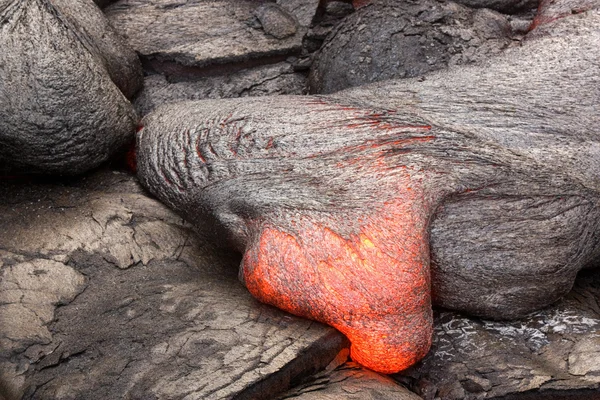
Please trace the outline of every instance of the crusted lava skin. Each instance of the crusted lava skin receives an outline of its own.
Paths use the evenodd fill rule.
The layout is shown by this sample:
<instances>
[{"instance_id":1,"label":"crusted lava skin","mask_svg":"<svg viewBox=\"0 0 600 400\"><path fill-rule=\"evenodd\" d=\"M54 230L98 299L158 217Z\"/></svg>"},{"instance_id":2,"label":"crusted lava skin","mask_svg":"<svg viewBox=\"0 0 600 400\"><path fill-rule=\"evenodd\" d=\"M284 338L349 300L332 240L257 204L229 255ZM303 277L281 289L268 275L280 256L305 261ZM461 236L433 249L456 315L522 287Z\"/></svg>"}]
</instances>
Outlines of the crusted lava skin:
<instances>
[{"instance_id":1,"label":"crusted lava skin","mask_svg":"<svg viewBox=\"0 0 600 400\"><path fill-rule=\"evenodd\" d=\"M346 238L332 230L336 225L335 221L315 221L301 216L293 221L294 231L290 232L265 224L258 240L246 251L243 263L243 275L247 288L257 299L295 314L327 323L345 334L352 343L351 355L354 360L369 368L385 373L392 373L407 368L426 355L431 343L432 324L428 249L426 235L426 215L409 210L418 193L406 193L376 212L359 217L360 229Z\"/></svg>"},{"instance_id":2,"label":"crusted lava skin","mask_svg":"<svg viewBox=\"0 0 600 400\"><path fill-rule=\"evenodd\" d=\"M600 76L598 56L592 53L599 41L597 12L589 12L581 33L563 38L545 37L534 40L483 66L468 67L430 75L424 80L389 81L327 96L302 97L286 96L188 102L161 107L146 117L137 139L138 173L143 185L196 226L202 235L227 242L244 253L240 276L251 293L258 299L292 313L332 325L350 337L353 358L373 370L390 373L407 368L428 353L432 334L429 232L430 222L448 200L470 199L475 194L481 198L500 199L543 198L562 199L575 194L597 205L600 165L596 158L586 161L576 148L548 154L547 150L571 135L587 141L598 141L597 109L585 118L569 99L578 91L581 104L598 104L598 90L578 90ZM577 258L568 264L568 274L559 278L566 281L596 252L597 240L592 238L577 249ZM525 301L524 311L555 301L556 293L541 294L533 303L526 303L528 294L515 293L508 301ZM518 284L520 275L513 275L507 284ZM491 281L508 275L495 275L490 267ZM494 203L495 216L504 217ZM502 309L501 301L490 309Z\"/></svg>"},{"instance_id":3,"label":"crusted lava skin","mask_svg":"<svg viewBox=\"0 0 600 400\"><path fill-rule=\"evenodd\" d=\"M126 97L131 98L143 83L141 63L133 50L126 45L121 37L115 33L102 12L91 0L42 0L20 1L0 1L0 97L0 175L45 174L75 175L83 173L103 163L116 154L131 140L139 117Z\"/></svg>"},{"instance_id":4,"label":"crusted lava skin","mask_svg":"<svg viewBox=\"0 0 600 400\"><path fill-rule=\"evenodd\" d=\"M407 368L425 355L431 343L432 324L427 226L436 198L422 184L428 176L410 161L399 167L398 160L413 149L431 145L435 140L430 127L413 117L407 119L395 116L393 111L365 109L323 98L281 96L276 98L222 100L210 111L191 103L166 107L146 118L143 130L138 133L138 170L143 182L163 200L176 209L209 237L225 237L244 253L240 276L251 293L258 299L294 314L330 324L348 336L352 344L352 358L379 372L391 373ZM297 111L307 109L310 118ZM248 117L248 112L261 110Z\"/></svg>"}]
</instances>

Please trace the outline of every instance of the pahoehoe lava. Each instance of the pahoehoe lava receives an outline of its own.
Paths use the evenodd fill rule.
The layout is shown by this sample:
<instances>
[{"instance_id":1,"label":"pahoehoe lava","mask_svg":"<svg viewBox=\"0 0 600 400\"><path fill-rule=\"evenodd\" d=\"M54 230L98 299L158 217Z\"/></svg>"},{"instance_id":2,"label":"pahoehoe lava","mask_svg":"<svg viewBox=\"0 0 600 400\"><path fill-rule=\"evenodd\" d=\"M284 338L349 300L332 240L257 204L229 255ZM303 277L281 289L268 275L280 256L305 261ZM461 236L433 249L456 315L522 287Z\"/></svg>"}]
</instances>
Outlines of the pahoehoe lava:
<instances>
[{"instance_id":1,"label":"pahoehoe lava","mask_svg":"<svg viewBox=\"0 0 600 400\"><path fill-rule=\"evenodd\" d=\"M591 225L597 226L600 159L597 154L600 59L598 54L600 14L592 10L544 24L544 31L487 63L432 73L424 79L393 80L325 96L287 96L191 102L163 106L146 117L137 139L138 175L147 188L192 223L203 235L223 239L244 253L240 276L251 293L258 299L292 313L330 324L346 334L352 343L352 357L369 368L389 374L406 368L427 354L431 339L431 273L436 303L499 318L544 307L568 290L577 271L596 255L597 239L591 235L581 240L562 268L544 282L539 282L540 291L513 291L510 296L491 296L497 288L489 284L508 272L514 288L531 278L527 270L531 252L514 255L522 269L509 271L501 265L470 265L466 248L455 248L449 257L445 243L432 241L435 270L430 273L430 226L448 203L470 205L475 200L499 220L516 216L523 210L502 208L521 200L537 198L553 199L535 206L542 210L564 205L575 196L592 209L584 211ZM477 277L472 290L457 307L456 293L435 281L449 281L458 286L468 284L470 276ZM502 240L514 243L521 239L504 231ZM578 214L564 223L566 227L580 224ZM554 278L565 284L544 292L547 285L557 286ZM553 29L564 33L559 36L548 34Z\"/></svg>"}]
</instances>

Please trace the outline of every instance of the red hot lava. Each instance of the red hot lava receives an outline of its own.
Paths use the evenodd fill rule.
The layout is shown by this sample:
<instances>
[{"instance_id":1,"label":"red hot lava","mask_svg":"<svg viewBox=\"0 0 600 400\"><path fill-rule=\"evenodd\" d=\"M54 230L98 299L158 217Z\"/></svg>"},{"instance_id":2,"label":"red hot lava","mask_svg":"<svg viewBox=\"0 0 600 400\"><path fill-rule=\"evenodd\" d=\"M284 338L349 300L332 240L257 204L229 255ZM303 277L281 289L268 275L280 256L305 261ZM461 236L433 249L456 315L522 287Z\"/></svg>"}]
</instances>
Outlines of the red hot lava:
<instances>
[{"instance_id":1,"label":"red hot lava","mask_svg":"<svg viewBox=\"0 0 600 400\"><path fill-rule=\"evenodd\" d=\"M337 328L351 340L351 355L354 360L369 368L382 373L393 373L404 370L424 357L431 344L432 325L427 228L427 204L417 185L409 180L404 186L403 194L360 222L360 231L350 237L343 237L324 224L302 216L293 223L294 232L286 232L268 224L262 227L261 234L245 254L243 268L245 282L250 292L258 299L294 314L323 322Z\"/></svg>"}]
</instances>

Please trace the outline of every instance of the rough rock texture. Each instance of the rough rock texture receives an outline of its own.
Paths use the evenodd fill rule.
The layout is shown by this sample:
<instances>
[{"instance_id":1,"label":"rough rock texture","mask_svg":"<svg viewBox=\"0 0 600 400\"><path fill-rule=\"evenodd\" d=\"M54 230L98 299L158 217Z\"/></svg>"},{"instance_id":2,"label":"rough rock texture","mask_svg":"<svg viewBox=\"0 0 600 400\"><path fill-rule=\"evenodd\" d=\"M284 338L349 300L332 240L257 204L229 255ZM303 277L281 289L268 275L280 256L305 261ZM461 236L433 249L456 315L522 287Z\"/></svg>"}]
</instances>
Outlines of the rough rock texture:
<instances>
[{"instance_id":1,"label":"rough rock texture","mask_svg":"<svg viewBox=\"0 0 600 400\"><path fill-rule=\"evenodd\" d=\"M174 63L179 66L196 67L248 62L267 63L268 58L286 57L291 54L299 53L306 29L299 26L294 34L278 39L267 32L253 14L267 1L241 0L185 2L169 0L121 0L105 9L108 18L117 31L123 34L134 49L157 70L164 70L170 68L162 63ZM274 22L269 22L271 28L281 26ZM278 8L281 16L282 8Z\"/></svg>"},{"instance_id":2,"label":"rough rock texture","mask_svg":"<svg viewBox=\"0 0 600 400\"><path fill-rule=\"evenodd\" d=\"M556 26L553 22L570 15L575 14L594 9L600 9L600 0L542 0L538 9L531 27L534 30L530 33L529 38L533 38L550 34L558 35L562 33L556 30Z\"/></svg>"},{"instance_id":3,"label":"rough rock texture","mask_svg":"<svg viewBox=\"0 0 600 400\"><path fill-rule=\"evenodd\" d=\"M95 3L101 8L103 8L109 5L110 4L115 2L117 0L94 0Z\"/></svg>"},{"instance_id":4,"label":"rough rock texture","mask_svg":"<svg viewBox=\"0 0 600 400\"><path fill-rule=\"evenodd\" d=\"M306 27L310 27L311 24L316 15L320 0L277 0L276 3L286 10L291 14L294 15L297 21L301 26Z\"/></svg>"},{"instance_id":5,"label":"rough rock texture","mask_svg":"<svg viewBox=\"0 0 600 400\"><path fill-rule=\"evenodd\" d=\"M197 238L180 218L143 192L134 178L121 173L101 172L86 179L64 183L2 183L0 199L0 395L10 399L41 399L174 398L183 399L268 398L285 389L297 378L325 367L346 344L342 336L330 328L285 314L255 301L237 280L238 256L217 251Z\"/></svg>"},{"instance_id":6,"label":"rough rock texture","mask_svg":"<svg viewBox=\"0 0 600 400\"><path fill-rule=\"evenodd\" d=\"M556 305L528 316L520 321L498 322L466 317L455 312L435 311L433 347L427 357L413 368L391 377L419 394L419 398L427 400L526 399L598 399L600 395L600 270L581 272L572 291ZM347 354L342 353L323 371L309 378L303 383L285 393L280 399L382 399L413 398L409 392L392 380L359 367L351 361L347 362Z\"/></svg>"},{"instance_id":7,"label":"rough rock texture","mask_svg":"<svg viewBox=\"0 0 600 400\"><path fill-rule=\"evenodd\" d=\"M468 318L452 312L436 312L434 338L431 352L421 363L396 378L427 400L437 398L446 400L498 398L549 399L597 399L600 395L600 271L583 271L570 293L555 306L533 314L519 321L509 322L495 322Z\"/></svg>"},{"instance_id":8,"label":"rough rock texture","mask_svg":"<svg viewBox=\"0 0 600 400\"><path fill-rule=\"evenodd\" d=\"M138 119L131 105L122 94L132 95L142 83L141 69L136 56L111 29L98 7L90 0L38 0L33 2L5 1L0 9L0 64L2 68L2 79L0 83L0 172L20 173L25 172L70 174L81 173L105 161L131 138Z\"/></svg>"},{"instance_id":9,"label":"rough rock texture","mask_svg":"<svg viewBox=\"0 0 600 400\"><path fill-rule=\"evenodd\" d=\"M505 13L517 13L533 9L538 5L539 0L456 0L456 2L472 8L486 8L491 9ZM353 0L352 3L355 8L361 8L365 6L383 1L394 1L392 0Z\"/></svg>"},{"instance_id":10,"label":"rough rock texture","mask_svg":"<svg viewBox=\"0 0 600 400\"><path fill-rule=\"evenodd\" d=\"M532 182L527 188L504 188L492 180L493 174L480 186L468 186L446 199L438 211L431 227L432 271L435 301L441 305L492 318L515 318L557 299L569 290L577 270L597 258L598 188L598 121L600 116L595 112L600 76L595 69L591 48L598 41L596 26L600 12L591 11L553 22L555 30L571 33L557 37L550 35L533 39L480 67L462 67L428 75L424 80L401 80L340 92L336 98L364 102L374 107L386 106L392 109L413 109L417 104L419 116L461 134L472 147L479 139L498 157L503 149L519 159L510 169L524 162L534 164L521 170L531 178L539 172L551 180L544 184ZM478 155L467 164L472 169L482 161ZM523 247L523 237L535 245ZM576 103L583 107L577 111L570 106ZM567 47L577 54L562 53ZM494 98L494 106L488 106L489 98Z\"/></svg>"},{"instance_id":11,"label":"rough rock texture","mask_svg":"<svg viewBox=\"0 0 600 400\"><path fill-rule=\"evenodd\" d=\"M362 368L357 364L350 361L338 367L315 375L309 381L289 391L278 399L282 400L286 399L309 400L390 400L417 400L422 399L390 378Z\"/></svg>"},{"instance_id":12,"label":"rough rock texture","mask_svg":"<svg viewBox=\"0 0 600 400\"><path fill-rule=\"evenodd\" d=\"M453 65L466 64L484 60L498 53L511 44L514 35L508 17L488 9L473 10L467 7L451 2L411 0L399 2L395 1L377 2L362 8L339 24L327 38L312 66L309 82L310 92L326 94L367 83L394 78L406 78L418 76Z\"/></svg>"},{"instance_id":13,"label":"rough rock texture","mask_svg":"<svg viewBox=\"0 0 600 400\"><path fill-rule=\"evenodd\" d=\"M454 68L419 79L396 80L342 92L330 97L297 97L287 96L183 103L163 107L146 117L138 139L139 172L143 183L163 201L195 225L229 241L245 253L241 274L250 292L261 300L296 314L329 323L351 339L353 359L381 372L399 371L426 354L431 334L428 229L433 218L431 249L434 298L438 304L493 318L515 318L551 303L569 291L577 271L597 258L600 179L598 92L600 81L598 11L589 11L553 22L565 35L540 37L478 66ZM197 225L196 219L213 221L210 225ZM538 246L523 247L524 238Z\"/></svg>"},{"instance_id":14,"label":"rough rock texture","mask_svg":"<svg viewBox=\"0 0 600 400\"><path fill-rule=\"evenodd\" d=\"M297 21L287 10L276 4L272 3L263 3L254 12L254 14L257 18L266 34L274 37L278 39L283 39L294 35L297 31Z\"/></svg>"},{"instance_id":15,"label":"rough rock texture","mask_svg":"<svg viewBox=\"0 0 600 400\"><path fill-rule=\"evenodd\" d=\"M270 95L275 94L303 94L306 90L307 71L312 61L311 53L317 50L312 39L303 43L302 38L315 18L319 4L319 0L281 0L276 3L264 2L205 2L185 4L162 2L120 2L108 10L109 17L125 32L131 30L142 48L149 48L164 40L162 50L141 50L147 75L144 87L135 100L134 104L140 115L144 115L163 103L210 98L223 98ZM138 32L137 25L148 19L152 15L160 20L144 31ZM293 50L282 50L278 46L283 43L278 37L285 40L294 36ZM184 41L189 41L185 56L196 61L182 61L181 46ZM171 39L165 40L161 37L163 30L168 30ZM224 52L235 53L233 57L223 56ZM205 21L200 24L205 31L198 31L199 21ZM172 26L171 19L177 19L177 26ZM193 35L203 36L199 42ZM180 17L192 13L192 17ZM287 56L288 52L299 56ZM220 17L214 22L216 13ZM164 50L170 46L174 47L170 50ZM240 41L239 35L246 39Z\"/></svg>"},{"instance_id":16,"label":"rough rock texture","mask_svg":"<svg viewBox=\"0 0 600 400\"><path fill-rule=\"evenodd\" d=\"M486 8L496 10L505 13L515 13L520 11L532 9L537 7L539 0L454 0L457 2L473 8Z\"/></svg>"},{"instance_id":17,"label":"rough rock texture","mask_svg":"<svg viewBox=\"0 0 600 400\"><path fill-rule=\"evenodd\" d=\"M218 98L224 98L271 95L278 94L303 94L306 82L305 74L295 72L291 64L287 62L281 62L275 64L248 69L226 75L210 76L191 81L169 82L164 75L158 74L149 75L145 79L144 87L135 99L134 104L139 114L143 116L160 105L179 101Z\"/></svg>"},{"instance_id":18,"label":"rough rock texture","mask_svg":"<svg viewBox=\"0 0 600 400\"><path fill-rule=\"evenodd\" d=\"M66 19L67 23L71 25L71 29L77 29L83 36L80 40L84 43L106 69L111 79L127 98L131 98L142 86L142 72L139 58L131 48L125 44L123 37L117 34L102 13L92 4L88 1L79 1L53 0L52 2L60 14L60 18Z\"/></svg>"}]
</instances>

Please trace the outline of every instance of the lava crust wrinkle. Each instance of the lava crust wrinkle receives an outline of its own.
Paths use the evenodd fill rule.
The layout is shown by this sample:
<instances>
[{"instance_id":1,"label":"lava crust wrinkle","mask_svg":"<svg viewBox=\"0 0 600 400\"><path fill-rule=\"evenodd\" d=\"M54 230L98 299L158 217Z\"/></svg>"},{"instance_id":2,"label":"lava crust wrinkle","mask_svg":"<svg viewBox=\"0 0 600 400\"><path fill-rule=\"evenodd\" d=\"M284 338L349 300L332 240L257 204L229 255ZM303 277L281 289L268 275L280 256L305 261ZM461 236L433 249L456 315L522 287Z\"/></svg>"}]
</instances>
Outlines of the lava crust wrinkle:
<instances>
[{"instance_id":1,"label":"lava crust wrinkle","mask_svg":"<svg viewBox=\"0 0 600 400\"><path fill-rule=\"evenodd\" d=\"M244 258L242 267L243 279L249 291L258 299L294 314L327 323L345 334L352 343L351 357L366 367L385 373L392 373L407 368L425 355L431 343L432 324L429 269L429 253L426 237L426 213L411 213L410 207L416 200L408 195L401 200L394 201L372 215L361 218L359 231L345 238L324 224L301 217L292 223L293 232L285 232L273 226L264 226L256 242L251 245Z\"/></svg>"},{"instance_id":2,"label":"lava crust wrinkle","mask_svg":"<svg viewBox=\"0 0 600 400\"><path fill-rule=\"evenodd\" d=\"M188 102L163 106L146 116L137 138L138 176L147 188L194 225L201 236L227 243L244 253L240 276L251 293L258 299L292 313L328 323L350 337L352 358L377 371L389 373L408 368L428 352L432 330L431 291L437 304L491 318L516 317L548 305L569 291L577 271L598 257L600 216L600 131L597 105L600 99L599 11L592 10L552 22L561 35L539 35L485 64L432 73L424 79L393 80L324 96L285 96ZM527 225L537 226L529 240L540 239L540 251L520 248ZM561 249L561 262L546 260L559 245ZM482 250L501 257L481 258Z\"/></svg>"}]
</instances>

